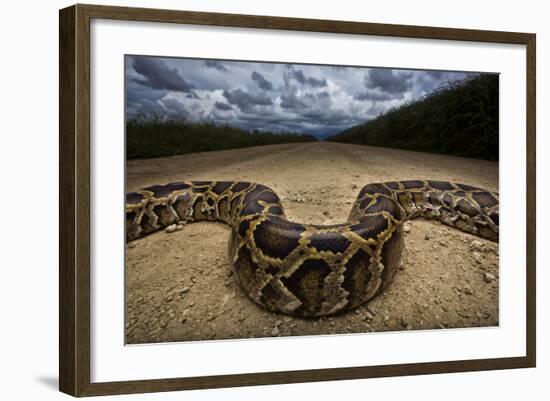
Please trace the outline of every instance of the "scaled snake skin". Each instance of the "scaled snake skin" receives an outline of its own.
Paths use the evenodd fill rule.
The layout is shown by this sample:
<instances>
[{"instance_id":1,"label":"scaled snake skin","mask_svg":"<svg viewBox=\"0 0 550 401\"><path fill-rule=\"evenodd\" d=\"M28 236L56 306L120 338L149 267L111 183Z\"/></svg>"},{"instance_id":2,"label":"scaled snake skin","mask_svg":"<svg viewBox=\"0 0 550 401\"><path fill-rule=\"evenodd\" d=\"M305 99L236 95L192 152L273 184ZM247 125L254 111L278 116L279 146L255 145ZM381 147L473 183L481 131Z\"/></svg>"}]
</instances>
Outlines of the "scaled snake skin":
<instances>
[{"instance_id":1,"label":"scaled snake skin","mask_svg":"<svg viewBox=\"0 0 550 401\"><path fill-rule=\"evenodd\" d=\"M232 227L228 250L236 279L241 288L254 302L271 311L299 317L317 317L348 311L357 307L380 293L388 286L400 264L403 247L403 222L419 217L437 220L444 224L498 243L499 229L499 199L497 193L458 183L428 180L411 180L370 184L361 189L346 222L333 225L308 225L289 221L286 217L279 197L273 190L261 184L233 181L193 181L151 186L126 195L126 241L131 241L174 224L201 221L220 221Z\"/></svg>"}]
</instances>

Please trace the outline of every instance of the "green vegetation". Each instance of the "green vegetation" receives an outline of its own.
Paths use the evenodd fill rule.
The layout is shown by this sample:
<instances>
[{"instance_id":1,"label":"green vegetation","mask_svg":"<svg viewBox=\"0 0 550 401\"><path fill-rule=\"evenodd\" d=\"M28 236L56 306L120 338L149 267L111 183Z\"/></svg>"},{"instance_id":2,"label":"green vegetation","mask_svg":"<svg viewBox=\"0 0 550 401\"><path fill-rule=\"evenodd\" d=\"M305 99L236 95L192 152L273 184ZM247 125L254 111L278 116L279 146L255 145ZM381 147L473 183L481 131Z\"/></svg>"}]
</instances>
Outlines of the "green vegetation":
<instances>
[{"instance_id":1,"label":"green vegetation","mask_svg":"<svg viewBox=\"0 0 550 401\"><path fill-rule=\"evenodd\" d=\"M499 75L479 75L456 83L451 83L419 100L393 109L371 121L355 126L324 140L331 141L405 149L492 160L498 160L499 138Z\"/></svg>"},{"instance_id":2,"label":"green vegetation","mask_svg":"<svg viewBox=\"0 0 550 401\"><path fill-rule=\"evenodd\" d=\"M226 125L219 125L209 122L196 123L182 120L163 120L156 118L147 119L143 118L137 118L126 121L126 155L128 159L163 157L203 151L220 150L265 145L295 142L305 142L317 140L313 136L290 133L279 133L254 131L250 132L242 129Z\"/></svg>"}]
</instances>

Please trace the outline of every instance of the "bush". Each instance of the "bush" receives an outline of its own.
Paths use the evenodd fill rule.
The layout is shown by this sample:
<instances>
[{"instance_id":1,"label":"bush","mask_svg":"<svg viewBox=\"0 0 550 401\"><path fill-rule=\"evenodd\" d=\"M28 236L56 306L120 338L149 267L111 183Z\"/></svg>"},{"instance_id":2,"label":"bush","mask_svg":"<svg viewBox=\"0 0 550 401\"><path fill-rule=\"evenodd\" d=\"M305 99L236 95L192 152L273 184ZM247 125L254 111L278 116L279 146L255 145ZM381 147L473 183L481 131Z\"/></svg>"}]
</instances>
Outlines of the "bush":
<instances>
[{"instance_id":1,"label":"bush","mask_svg":"<svg viewBox=\"0 0 550 401\"><path fill-rule=\"evenodd\" d=\"M133 159L163 157L203 151L220 150L265 145L295 142L307 142L317 140L313 136L288 133L258 132L260 131L249 132L245 130L227 125L219 125L209 122L202 122L198 123L182 120L162 120L158 118L134 118L128 120L126 124L126 156L128 160Z\"/></svg>"}]
</instances>

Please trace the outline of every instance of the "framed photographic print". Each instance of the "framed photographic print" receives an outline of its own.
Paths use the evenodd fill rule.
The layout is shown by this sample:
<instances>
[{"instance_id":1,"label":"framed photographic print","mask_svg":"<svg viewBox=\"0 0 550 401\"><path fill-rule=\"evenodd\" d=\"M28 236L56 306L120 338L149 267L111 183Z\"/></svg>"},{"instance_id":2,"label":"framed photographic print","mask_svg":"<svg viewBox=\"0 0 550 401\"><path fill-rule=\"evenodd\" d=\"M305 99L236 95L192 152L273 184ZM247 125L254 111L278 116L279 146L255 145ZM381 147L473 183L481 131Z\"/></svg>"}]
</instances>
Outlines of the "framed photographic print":
<instances>
[{"instance_id":1,"label":"framed photographic print","mask_svg":"<svg viewBox=\"0 0 550 401\"><path fill-rule=\"evenodd\" d=\"M529 367L535 367L535 34L84 5L60 10L60 391L77 396L160 391Z\"/></svg>"}]
</instances>

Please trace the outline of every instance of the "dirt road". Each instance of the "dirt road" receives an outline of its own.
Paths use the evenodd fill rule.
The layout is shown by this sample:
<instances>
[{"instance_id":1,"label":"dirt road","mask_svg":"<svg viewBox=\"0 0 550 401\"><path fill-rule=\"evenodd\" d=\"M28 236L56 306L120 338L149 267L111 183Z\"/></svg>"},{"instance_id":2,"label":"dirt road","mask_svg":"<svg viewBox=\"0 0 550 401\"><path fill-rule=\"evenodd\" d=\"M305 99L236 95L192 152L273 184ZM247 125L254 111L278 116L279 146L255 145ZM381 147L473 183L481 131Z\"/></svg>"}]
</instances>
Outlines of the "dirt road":
<instances>
[{"instance_id":1,"label":"dirt road","mask_svg":"<svg viewBox=\"0 0 550 401\"><path fill-rule=\"evenodd\" d=\"M127 306L127 343L138 343L275 336L486 326L498 325L498 245L432 222L416 220L409 224L405 240L404 264L387 291L356 311L338 316L313 320L293 318L267 312L250 301L235 284L227 258L228 227L218 223L194 223L173 234L160 232L128 244L126 263ZM367 183L391 180L428 179L458 181L498 192L498 163L440 155L356 145L319 142L313 143L278 145L185 155L168 158L130 161L127 165L127 190L132 191L151 184L183 180L245 180L263 183L274 189L282 199L288 217L299 222L314 224L332 224L345 221L359 189Z\"/></svg>"}]
</instances>

